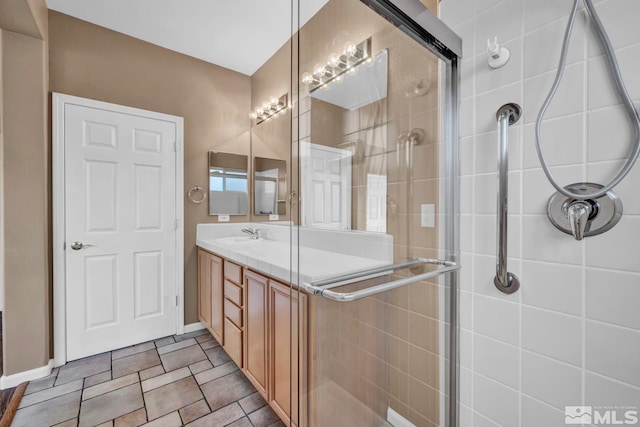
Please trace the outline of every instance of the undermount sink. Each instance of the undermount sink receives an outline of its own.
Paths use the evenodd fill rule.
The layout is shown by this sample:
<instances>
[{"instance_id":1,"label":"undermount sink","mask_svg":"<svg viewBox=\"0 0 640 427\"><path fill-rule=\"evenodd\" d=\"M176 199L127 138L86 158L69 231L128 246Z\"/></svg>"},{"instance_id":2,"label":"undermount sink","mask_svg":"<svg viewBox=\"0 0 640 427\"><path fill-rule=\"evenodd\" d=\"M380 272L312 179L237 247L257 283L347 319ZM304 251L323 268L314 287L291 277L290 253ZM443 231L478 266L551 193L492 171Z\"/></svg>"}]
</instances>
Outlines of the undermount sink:
<instances>
[{"instance_id":1,"label":"undermount sink","mask_svg":"<svg viewBox=\"0 0 640 427\"><path fill-rule=\"evenodd\" d=\"M232 236L228 237L225 237L216 239L215 241L221 244L245 244L256 243L260 240L258 239L251 239L247 236Z\"/></svg>"}]
</instances>

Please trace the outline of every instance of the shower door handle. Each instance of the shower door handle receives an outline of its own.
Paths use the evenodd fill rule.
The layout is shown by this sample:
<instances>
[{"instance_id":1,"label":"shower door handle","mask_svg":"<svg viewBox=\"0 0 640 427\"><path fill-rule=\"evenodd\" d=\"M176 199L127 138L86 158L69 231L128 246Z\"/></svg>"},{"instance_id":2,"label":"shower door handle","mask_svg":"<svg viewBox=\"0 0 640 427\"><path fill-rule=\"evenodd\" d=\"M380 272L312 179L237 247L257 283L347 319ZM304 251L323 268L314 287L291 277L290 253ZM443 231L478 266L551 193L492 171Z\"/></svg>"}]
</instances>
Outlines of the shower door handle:
<instances>
[{"instance_id":1,"label":"shower door handle","mask_svg":"<svg viewBox=\"0 0 640 427\"><path fill-rule=\"evenodd\" d=\"M340 302L347 302L354 301L374 295L385 292L447 273L459 270L460 266L456 263L452 261L420 258L416 258L409 261L397 264L389 265L361 271L354 273L338 276L328 279L306 283L302 283L302 288L313 295L319 295L328 299ZM399 279L369 287L361 290L350 292L339 292L331 290L331 288L344 286L358 282L363 280L370 276L389 273L397 269L418 266L420 265L437 265L442 267L432 271L416 275L411 277Z\"/></svg>"}]
</instances>

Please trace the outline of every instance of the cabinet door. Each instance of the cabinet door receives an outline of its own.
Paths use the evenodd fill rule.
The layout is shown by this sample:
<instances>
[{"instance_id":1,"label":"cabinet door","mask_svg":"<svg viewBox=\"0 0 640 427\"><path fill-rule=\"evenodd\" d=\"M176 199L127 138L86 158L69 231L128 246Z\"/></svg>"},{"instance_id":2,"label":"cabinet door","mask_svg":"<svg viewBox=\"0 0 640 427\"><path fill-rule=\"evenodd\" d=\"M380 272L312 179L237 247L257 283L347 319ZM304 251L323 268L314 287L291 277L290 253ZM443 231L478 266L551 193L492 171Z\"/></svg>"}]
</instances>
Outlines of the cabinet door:
<instances>
[{"instance_id":1,"label":"cabinet door","mask_svg":"<svg viewBox=\"0 0 640 427\"><path fill-rule=\"evenodd\" d=\"M268 288L268 279L260 275L245 270L244 277L245 292L244 311L245 320L244 331L244 363L245 373L257 389L266 399L267 393L268 367L268 333L267 310Z\"/></svg>"},{"instance_id":2,"label":"cabinet door","mask_svg":"<svg viewBox=\"0 0 640 427\"><path fill-rule=\"evenodd\" d=\"M269 399L273 407L281 418L290 420L293 425L299 425L299 386L306 387L305 354L299 351L299 337L298 332L305 329L304 323L299 324L299 318L303 323L306 318L306 296L287 286L271 280L269 284L269 299L271 350L271 375Z\"/></svg>"},{"instance_id":3,"label":"cabinet door","mask_svg":"<svg viewBox=\"0 0 640 427\"><path fill-rule=\"evenodd\" d=\"M224 336L223 332L224 328L223 291L224 282L223 275L223 260L216 256L210 254L210 268L211 274L210 278L211 300L211 313L210 330L215 339L222 345L224 344Z\"/></svg>"},{"instance_id":4,"label":"cabinet door","mask_svg":"<svg viewBox=\"0 0 640 427\"><path fill-rule=\"evenodd\" d=\"M210 328L211 320L211 288L210 284L211 280L211 264L210 260L211 254L201 249L198 249L198 316L200 321L208 328Z\"/></svg>"}]
</instances>

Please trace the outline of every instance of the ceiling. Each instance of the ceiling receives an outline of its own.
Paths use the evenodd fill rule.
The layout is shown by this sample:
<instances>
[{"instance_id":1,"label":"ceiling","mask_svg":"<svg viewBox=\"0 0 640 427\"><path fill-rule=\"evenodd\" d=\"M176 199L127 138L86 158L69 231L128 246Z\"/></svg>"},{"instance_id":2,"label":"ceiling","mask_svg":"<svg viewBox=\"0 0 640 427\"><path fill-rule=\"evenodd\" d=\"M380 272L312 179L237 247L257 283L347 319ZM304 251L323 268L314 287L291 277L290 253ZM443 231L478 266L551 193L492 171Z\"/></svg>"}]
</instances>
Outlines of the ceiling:
<instances>
[{"instance_id":1,"label":"ceiling","mask_svg":"<svg viewBox=\"0 0 640 427\"><path fill-rule=\"evenodd\" d=\"M250 76L275 53L291 37L291 8L299 2L288 0L77 0L47 0L48 8L113 30ZM300 26L304 25L329 0L304 0L300 15Z\"/></svg>"}]
</instances>

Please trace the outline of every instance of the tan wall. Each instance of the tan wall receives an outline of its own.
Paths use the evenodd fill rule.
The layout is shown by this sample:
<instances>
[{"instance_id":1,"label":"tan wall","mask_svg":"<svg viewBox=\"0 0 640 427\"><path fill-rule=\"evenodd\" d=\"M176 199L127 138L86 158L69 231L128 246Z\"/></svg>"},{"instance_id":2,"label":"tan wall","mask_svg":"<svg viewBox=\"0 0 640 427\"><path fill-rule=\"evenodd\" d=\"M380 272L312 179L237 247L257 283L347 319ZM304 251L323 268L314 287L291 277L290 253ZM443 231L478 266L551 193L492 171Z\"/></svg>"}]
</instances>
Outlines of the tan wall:
<instances>
[{"instance_id":1,"label":"tan wall","mask_svg":"<svg viewBox=\"0 0 640 427\"><path fill-rule=\"evenodd\" d=\"M50 51L50 83L52 91L160 112L184 117L184 174L185 192L196 184L208 189L207 152L212 150L250 155L250 122L247 115L250 110L250 77L124 35L50 10L49 15ZM216 217L209 217L206 203L195 205L185 202L185 323L197 322L197 277L196 224L216 221ZM233 221L248 221L250 216L233 216Z\"/></svg>"},{"instance_id":2,"label":"tan wall","mask_svg":"<svg viewBox=\"0 0 640 427\"><path fill-rule=\"evenodd\" d=\"M51 282L49 224L50 151L48 141L48 82L46 28L46 22L41 21L43 1L32 1L27 3L19 2L27 8L17 8L9 19L3 14L1 42L2 69L1 74L2 115L1 140L2 229L3 297L3 340L4 376L43 366L48 363L50 347L50 286ZM7 26L14 31L6 31Z\"/></svg>"}]
</instances>

